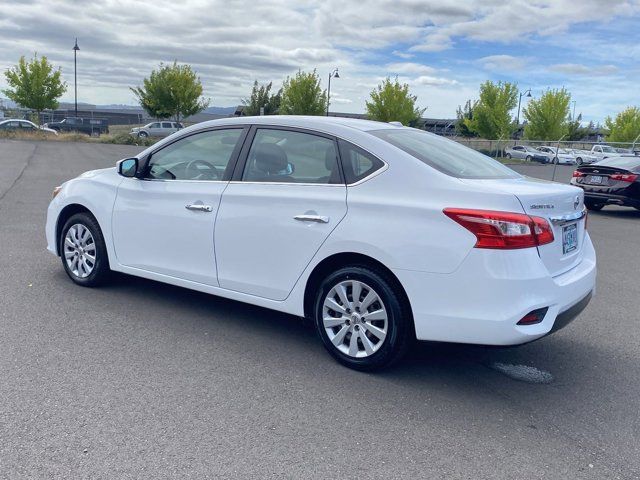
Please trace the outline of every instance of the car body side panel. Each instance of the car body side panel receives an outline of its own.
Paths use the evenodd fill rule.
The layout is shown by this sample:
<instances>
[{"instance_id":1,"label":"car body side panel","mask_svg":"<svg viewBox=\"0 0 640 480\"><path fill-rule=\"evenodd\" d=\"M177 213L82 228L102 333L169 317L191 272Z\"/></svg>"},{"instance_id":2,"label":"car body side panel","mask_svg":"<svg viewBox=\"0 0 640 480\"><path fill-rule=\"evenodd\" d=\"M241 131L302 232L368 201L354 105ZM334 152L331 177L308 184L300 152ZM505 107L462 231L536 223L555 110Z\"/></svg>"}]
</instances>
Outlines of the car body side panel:
<instances>
[{"instance_id":1,"label":"car body side panel","mask_svg":"<svg viewBox=\"0 0 640 480\"><path fill-rule=\"evenodd\" d=\"M115 255L112 238L111 223L112 208L116 197L117 187L123 179L117 172L114 167L105 169L90 171L64 183L62 190L50 204L48 210L46 229L47 247L50 251L57 254L58 245L55 237L58 218L63 209L68 206L74 204L82 205L92 213L100 225L105 241L109 256L110 266L116 269Z\"/></svg>"}]
</instances>

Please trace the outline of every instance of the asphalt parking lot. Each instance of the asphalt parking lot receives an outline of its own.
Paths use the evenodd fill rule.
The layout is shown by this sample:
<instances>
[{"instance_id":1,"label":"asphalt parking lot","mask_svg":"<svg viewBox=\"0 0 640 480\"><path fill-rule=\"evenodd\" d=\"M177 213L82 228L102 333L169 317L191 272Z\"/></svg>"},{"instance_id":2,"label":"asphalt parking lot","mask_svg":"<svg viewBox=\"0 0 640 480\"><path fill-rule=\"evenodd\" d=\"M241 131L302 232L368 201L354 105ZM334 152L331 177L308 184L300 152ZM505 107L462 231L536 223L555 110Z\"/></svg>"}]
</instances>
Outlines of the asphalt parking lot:
<instances>
[{"instance_id":1,"label":"asphalt parking lot","mask_svg":"<svg viewBox=\"0 0 640 480\"><path fill-rule=\"evenodd\" d=\"M112 166L116 160L139 152L139 147L76 143L0 141L0 477L5 478L488 478L640 478L640 211L611 207L589 215L589 227L599 260L598 292L585 313L565 329L542 340L516 349L420 343L403 364L380 374L363 374L341 367L328 356L312 330L294 317L150 281L120 275L105 289L82 289L67 279L59 260L45 250L44 219L53 186L88 169ZM499 364L528 366L541 383L514 380L500 371ZM526 175L550 179L553 166L515 166ZM568 182L573 168L559 165L557 179Z\"/></svg>"}]
</instances>

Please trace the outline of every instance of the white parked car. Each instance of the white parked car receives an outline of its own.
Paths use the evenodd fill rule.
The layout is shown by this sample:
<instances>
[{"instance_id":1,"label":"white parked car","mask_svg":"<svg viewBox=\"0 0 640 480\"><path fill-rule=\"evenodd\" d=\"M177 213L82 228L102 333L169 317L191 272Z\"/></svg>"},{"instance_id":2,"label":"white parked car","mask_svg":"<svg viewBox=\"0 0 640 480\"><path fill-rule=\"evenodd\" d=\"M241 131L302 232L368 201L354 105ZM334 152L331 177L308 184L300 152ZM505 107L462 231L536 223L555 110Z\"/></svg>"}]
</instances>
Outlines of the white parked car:
<instances>
[{"instance_id":1,"label":"white parked car","mask_svg":"<svg viewBox=\"0 0 640 480\"><path fill-rule=\"evenodd\" d=\"M585 150L573 149L567 149L574 157L576 161L577 165L588 164L594 163L594 162L598 161L598 157L594 155L589 151Z\"/></svg>"},{"instance_id":2,"label":"white parked car","mask_svg":"<svg viewBox=\"0 0 640 480\"><path fill-rule=\"evenodd\" d=\"M130 134L136 136L144 138L151 137L165 137L174 133L183 128L182 124L178 122L164 121L159 122L152 122L142 127L135 127L131 129Z\"/></svg>"},{"instance_id":3,"label":"white parked car","mask_svg":"<svg viewBox=\"0 0 640 480\"><path fill-rule=\"evenodd\" d=\"M568 185L528 179L490 158L450 140L419 130L370 121L331 117L264 116L215 120L195 125L157 143L135 157L118 161L117 167L90 171L57 187L48 210L46 228L48 250L61 257L65 272L78 285L95 286L106 280L111 269L313 319L326 349L343 364L358 369L377 369L398 360L413 339L498 345L528 343L564 326L586 306L596 285L596 257L587 229L582 190Z\"/></svg>"},{"instance_id":4,"label":"white parked car","mask_svg":"<svg viewBox=\"0 0 640 480\"><path fill-rule=\"evenodd\" d=\"M551 146L543 146L536 148L541 152L547 154L550 159L550 163L563 164L567 164L571 165L576 164L576 159L573 154L568 151L568 150Z\"/></svg>"}]
</instances>

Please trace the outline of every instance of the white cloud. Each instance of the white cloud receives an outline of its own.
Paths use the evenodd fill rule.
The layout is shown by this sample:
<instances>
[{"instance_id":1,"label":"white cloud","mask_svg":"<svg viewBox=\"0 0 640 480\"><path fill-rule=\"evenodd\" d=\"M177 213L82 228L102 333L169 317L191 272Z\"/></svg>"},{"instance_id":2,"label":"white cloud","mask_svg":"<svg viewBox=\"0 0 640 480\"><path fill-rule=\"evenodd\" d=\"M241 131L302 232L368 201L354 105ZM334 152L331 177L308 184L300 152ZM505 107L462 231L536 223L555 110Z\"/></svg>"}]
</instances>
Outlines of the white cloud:
<instances>
[{"instance_id":1,"label":"white cloud","mask_svg":"<svg viewBox=\"0 0 640 480\"><path fill-rule=\"evenodd\" d=\"M525 68L529 60L523 57L517 57L509 55L499 54L501 55L493 55L480 58L475 62L488 71L495 71L493 72L519 70Z\"/></svg>"},{"instance_id":2,"label":"white cloud","mask_svg":"<svg viewBox=\"0 0 640 480\"><path fill-rule=\"evenodd\" d=\"M555 64L548 67L550 71L556 72L568 75L570 75L604 76L614 74L619 71L615 65L593 65L589 66L581 64L571 63L565 63L563 64Z\"/></svg>"},{"instance_id":3,"label":"white cloud","mask_svg":"<svg viewBox=\"0 0 640 480\"><path fill-rule=\"evenodd\" d=\"M435 68L425 65L416 63L406 62L402 62L400 63L395 63L387 64L385 68L389 73L394 75L399 74L432 74L437 71Z\"/></svg>"}]
</instances>

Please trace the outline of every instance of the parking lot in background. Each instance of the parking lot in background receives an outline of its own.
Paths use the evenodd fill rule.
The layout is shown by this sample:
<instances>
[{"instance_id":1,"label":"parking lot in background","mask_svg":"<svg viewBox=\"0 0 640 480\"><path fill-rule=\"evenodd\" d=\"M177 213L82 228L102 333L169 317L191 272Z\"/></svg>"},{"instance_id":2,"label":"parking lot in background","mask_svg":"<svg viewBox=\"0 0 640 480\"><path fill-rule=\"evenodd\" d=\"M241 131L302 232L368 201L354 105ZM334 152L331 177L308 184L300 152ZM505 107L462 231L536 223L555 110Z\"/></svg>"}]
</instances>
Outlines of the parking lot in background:
<instances>
[{"instance_id":1,"label":"parking lot in background","mask_svg":"<svg viewBox=\"0 0 640 480\"><path fill-rule=\"evenodd\" d=\"M66 276L58 259L45 250L44 217L53 187L86 170L113 166L117 160L140 152L140 147L77 143L0 141L0 471L3 477L134 478L338 478L640 478L640 325L640 211L613 206L589 214L588 227L597 251L599 266L598 291L587 310L563 331L522 347L505 348L419 343L401 365L379 374L364 374L341 367L327 355L312 329L295 317L151 281L120 275L107 287L92 290L75 286ZM553 165L520 165L512 167L528 176L551 179ZM574 167L557 166L557 181L568 182ZM460 285L461 296L474 285Z\"/></svg>"}]
</instances>

